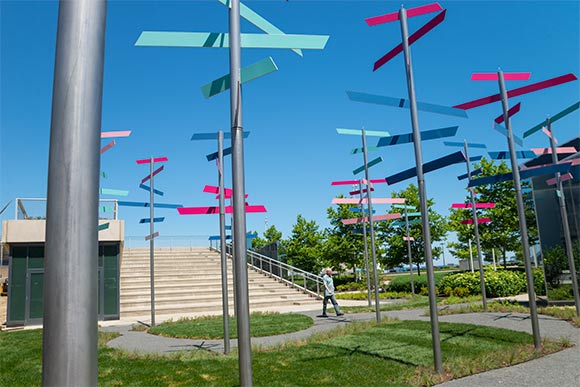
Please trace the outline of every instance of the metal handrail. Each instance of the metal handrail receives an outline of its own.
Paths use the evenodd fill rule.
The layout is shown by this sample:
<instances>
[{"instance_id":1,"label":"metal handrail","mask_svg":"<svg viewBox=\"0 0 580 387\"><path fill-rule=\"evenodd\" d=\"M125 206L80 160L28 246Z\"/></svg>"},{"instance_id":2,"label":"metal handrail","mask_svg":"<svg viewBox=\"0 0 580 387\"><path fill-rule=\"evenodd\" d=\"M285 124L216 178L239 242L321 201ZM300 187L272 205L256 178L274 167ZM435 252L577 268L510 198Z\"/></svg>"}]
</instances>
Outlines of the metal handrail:
<instances>
[{"instance_id":1,"label":"metal handrail","mask_svg":"<svg viewBox=\"0 0 580 387\"><path fill-rule=\"evenodd\" d=\"M322 277L308 272L288 264L263 255L250 250L247 251L248 266L254 270L295 288L299 289L303 292L322 300L321 291L324 287ZM226 244L226 254L232 257L232 248L231 244ZM213 247L209 248L219 252L219 246Z\"/></svg>"}]
</instances>

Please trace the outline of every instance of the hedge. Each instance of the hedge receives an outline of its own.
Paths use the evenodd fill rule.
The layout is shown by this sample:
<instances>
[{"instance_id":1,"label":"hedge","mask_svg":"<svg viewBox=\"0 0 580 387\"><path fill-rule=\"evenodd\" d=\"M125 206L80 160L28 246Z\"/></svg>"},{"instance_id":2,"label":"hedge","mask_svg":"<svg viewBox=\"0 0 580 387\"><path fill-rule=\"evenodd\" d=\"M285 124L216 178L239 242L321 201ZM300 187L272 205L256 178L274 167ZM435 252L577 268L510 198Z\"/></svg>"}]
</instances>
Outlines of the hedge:
<instances>
[{"instance_id":1,"label":"hedge","mask_svg":"<svg viewBox=\"0 0 580 387\"><path fill-rule=\"evenodd\" d=\"M394 277L386 288L387 291L396 292L405 292L410 293L411 291L410 275L399 275ZM427 283L427 278L425 274L418 275L414 273L413 277L415 290L418 294L422 288L428 288ZM439 281L443 278L452 274L442 272L444 273L435 273L435 285L438 286Z\"/></svg>"},{"instance_id":2,"label":"hedge","mask_svg":"<svg viewBox=\"0 0 580 387\"><path fill-rule=\"evenodd\" d=\"M518 294L527 292L527 284L524 272L501 270L496 271L486 270L484 274L486 289L486 295L491 298L513 296ZM481 294L480 285L479 272L468 272L464 273L450 275L442 278L438 285L438 288L442 294L447 296L454 295L461 296ZM541 295L545 294L544 276L541 269L533 269L534 283L536 294Z\"/></svg>"}]
</instances>

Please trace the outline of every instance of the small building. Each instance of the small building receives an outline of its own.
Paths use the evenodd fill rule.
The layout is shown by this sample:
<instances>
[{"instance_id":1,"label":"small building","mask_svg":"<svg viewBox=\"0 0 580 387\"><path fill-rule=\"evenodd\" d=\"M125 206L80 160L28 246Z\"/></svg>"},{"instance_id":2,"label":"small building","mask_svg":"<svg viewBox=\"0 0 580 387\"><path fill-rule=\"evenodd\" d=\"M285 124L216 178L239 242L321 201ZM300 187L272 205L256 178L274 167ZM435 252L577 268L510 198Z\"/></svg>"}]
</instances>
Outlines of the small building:
<instances>
[{"instance_id":1,"label":"small building","mask_svg":"<svg viewBox=\"0 0 580 387\"><path fill-rule=\"evenodd\" d=\"M43 309L43 283L44 267L51 263L46 261L44 252L46 219L31 218L26 215L21 199L16 199L16 206L22 208L21 213L17 212L17 219L2 221L2 252L3 258L8 260L9 269L8 280L7 326L14 326L36 324L42 323ZM98 278L98 312L99 320L112 320L119 319L120 309L119 303L120 273L120 268L124 238L124 221L115 219L100 219L99 225L109 223L108 228L99 231L99 248L94 258L98 261L98 270L96 274Z\"/></svg>"}]
</instances>

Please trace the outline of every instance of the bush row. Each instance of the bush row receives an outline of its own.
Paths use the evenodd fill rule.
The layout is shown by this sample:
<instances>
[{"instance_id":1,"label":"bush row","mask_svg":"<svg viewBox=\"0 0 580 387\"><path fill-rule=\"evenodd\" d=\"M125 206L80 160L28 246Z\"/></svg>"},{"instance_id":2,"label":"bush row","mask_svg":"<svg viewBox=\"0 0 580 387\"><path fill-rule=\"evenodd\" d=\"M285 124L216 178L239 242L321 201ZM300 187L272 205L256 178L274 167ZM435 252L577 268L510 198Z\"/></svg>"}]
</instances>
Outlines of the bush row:
<instances>
[{"instance_id":1,"label":"bush row","mask_svg":"<svg viewBox=\"0 0 580 387\"><path fill-rule=\"evenodd\" d=\"M494 298L512 296L522 293L527 292L527 284L524 272L502 270L496 271L486 270L484 274L486 289L486 296ZM453 295L461 297L473 295L481 294L479 272L467 272L446 276L438 282L438 287L440 294L448 296ZM545 294L544 277L541 269L533 269L534 287L536 294L541 295Z\"/></svg>"},{"instance_id":2,"label":"bush row","mask_svg":"<svg viewBox=\"0 0 580 387\"><path fill-rule=\"evenodd\" d=\"M410 293L411 291L410 275L400 275L395 277L394 277L386 287L386 291L399 292L405 292ZM415 290L417 293L423 288L428 288L427 283L427 278L425 274L419 276L415 274L413 277ZM435 273L435 285L437 286L440 280L445 277L450 275L450 273Z\"/></svg>"}]
</instances>

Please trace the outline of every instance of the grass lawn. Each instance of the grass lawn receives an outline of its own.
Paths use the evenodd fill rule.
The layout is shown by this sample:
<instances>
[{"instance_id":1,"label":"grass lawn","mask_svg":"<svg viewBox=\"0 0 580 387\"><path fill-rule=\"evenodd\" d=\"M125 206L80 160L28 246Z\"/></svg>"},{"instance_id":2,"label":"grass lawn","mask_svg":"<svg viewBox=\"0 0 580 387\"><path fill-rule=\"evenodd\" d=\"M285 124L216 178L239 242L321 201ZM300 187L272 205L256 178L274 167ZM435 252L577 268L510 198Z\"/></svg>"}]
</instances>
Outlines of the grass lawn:
<instances>
[{"instance_id":1,"label":"grass lawn","mask_svg":"<svg viewBox=\"0 0 580 387\"><path fill-rule=\"evenodd\" d=\"M223 338L223 323L222 316L205 316L196 318L186 318L175 321L165 322L155 327L148 329L148 332L157 335L181 338L202 339L218 339ZM255 312L250 315L250 322L251 336L256 337L271 336L286 333L294 332L306 329L313 325L313 320L309 317L301 314L283 313L265 313ZM229 328L230 338L237 338L237 321L235 317L230 317L229 322Z\"/></svg>"},{"instance_id":2,"label":"grass lawn","mask_svg":"<svg viewBox=\"0 0 580 387\"><path fill-rule=\"evenodd\" d=\"M408 309L420 308L429 306L429 301L427 296L422 296L418 295L412 296L408 295L404 301L393 304L381 306L381 311L388 311ZM448 305L466 303L471 303L481 301L481 296L458 297L452 296L450 297L438 297L437 301L439 305ZM374 306L369 307L367 306L345 306L340 309L346 313L352 313L373 312L375 311ZM374 304L374 294L372 299Z\"/></svg>"},{"instance_id":3,"label":"grass lawn","mask_svg":"<svg viewBox=\"0 0 580 387\"><path fill-rule=\"evenodd\" d=\"M574 306L549 306L547 307L538 307L538 313L555 317L569 322L575 327L580 328L580 317L576 316L576 311ZM502 302L493 302L488 304L488 311L505 313L509 312L526 313L530 313L529 308L516 303ZM445 315L467 313L472 313L483 312L483 306L480 304L469 304L469 305L453 308L443 309L439 311L438 315Z\"/></svg>"},{"instance_id":4,"label":"grass lawn","mask_svg":"<svg viewBox=\"0 0 580 387\"><path fill-rule=\"evenodd\" d=\"M522 362L538 356L533 349L533 338L528 334L500 329L462 324L440 323L441 341L445 373L439 376L433 372L430 323L421 321L386 321L378 325L371 323L358 323L313 337L303 342L285 344L275 349L253 352L253 373L255 386L281 387L296 386L353 386L406 386L429 385L448 379ZM234 386L238 383L236 354L224 356L199 350L167 356L141 356L105 347L101 341L99 349L99 385L104 386ZM41 381L41 348L42 332L38 330L7 332L0 332L0 347L4 349L0 362L0 386L39 386ZM565 343L543 342L543 354L562 349ZM101 333L102 342L107 338Z\"/></svg>"}]
</instances>

